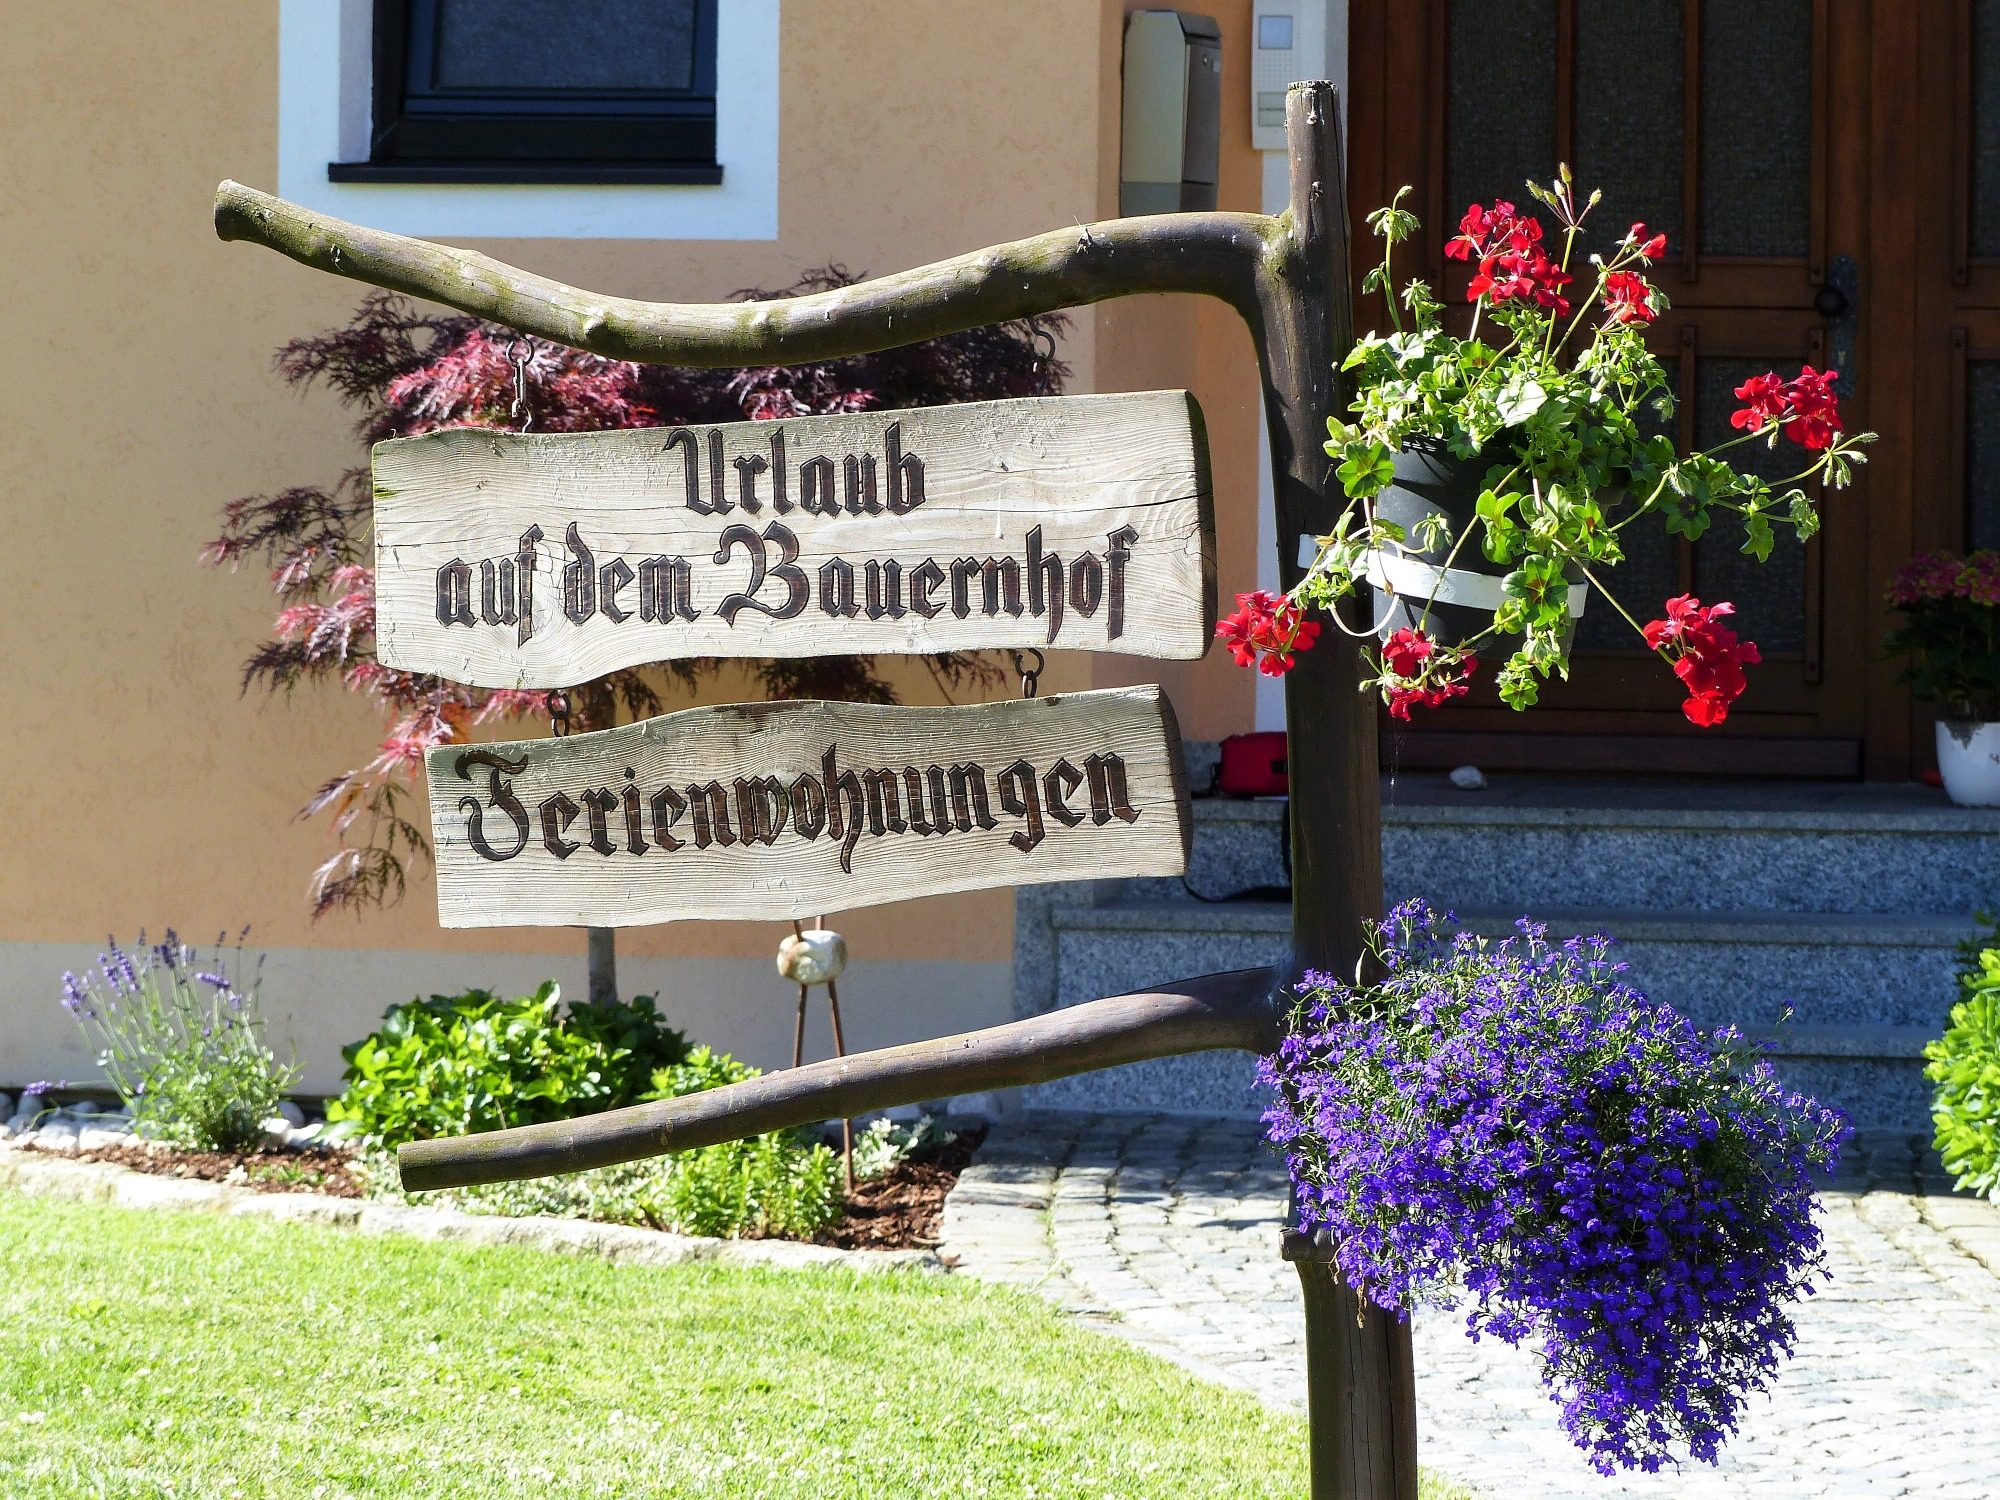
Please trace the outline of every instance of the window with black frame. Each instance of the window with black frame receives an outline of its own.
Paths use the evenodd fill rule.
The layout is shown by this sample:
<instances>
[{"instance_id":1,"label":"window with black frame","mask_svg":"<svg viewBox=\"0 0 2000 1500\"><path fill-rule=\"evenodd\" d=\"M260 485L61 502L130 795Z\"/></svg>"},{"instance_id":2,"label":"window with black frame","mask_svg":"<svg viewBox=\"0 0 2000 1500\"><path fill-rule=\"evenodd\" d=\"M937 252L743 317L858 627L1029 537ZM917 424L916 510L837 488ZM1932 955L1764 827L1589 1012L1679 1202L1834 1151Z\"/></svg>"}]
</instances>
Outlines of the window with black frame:
<instances>
[{"instance_id":1,"label":"window with black frame","mask_svg":"<svg viewBox=\"0 0 2000 1500\"><path fill-rule=\"evenodd\" d=\"M374 101L369 161L330 164L329 177L337 181L718 183L722 177L715 146L716 0L374 0Z\"/></svg>"}]
</instances>

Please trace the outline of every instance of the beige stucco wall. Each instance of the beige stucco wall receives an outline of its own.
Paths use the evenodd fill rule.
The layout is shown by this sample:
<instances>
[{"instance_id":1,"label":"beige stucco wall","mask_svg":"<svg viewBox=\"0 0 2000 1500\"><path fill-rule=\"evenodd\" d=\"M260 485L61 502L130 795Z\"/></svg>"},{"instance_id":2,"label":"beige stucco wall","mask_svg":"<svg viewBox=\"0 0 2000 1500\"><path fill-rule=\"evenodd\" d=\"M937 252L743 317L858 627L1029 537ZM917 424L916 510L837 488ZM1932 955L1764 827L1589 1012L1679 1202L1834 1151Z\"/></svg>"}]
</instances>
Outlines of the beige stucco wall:
<instances>
[{"instance_id":1,"label":"beige stucco wall","mask_svg":"<svg viewBox=\"0 0 2000 1500\"><path fill-rule=\"evenodd\" d=\"M0 551L0 740L7 752L0 805L0 1085L87 1067L55 998L59 968L93 953L102 934L173 923L192 933L250 924L275 957L268 993L320 1088L337 1078L336 1046L362 1032L384 1004L421 989L581 978L581 934L559 930L440 931L427 878L397 908L360 919L308 920L303 885L330 846L326 829L291 815L321 778L367 758L379 727L361 701L313 690L285 702L237 692L240 662L273 613L262 579L196 565L230 497L333 477L361 457L345 412L323 391L297 398L269 372L276 345L346 317L362 289L211 235L207 204L219 177L272 185L276 150L277 6L265 0L22 0L8 7L0 73L0 256L9 287L0 393L10 457L0 484L10 544ZM625 296L703 300L832 261L878 273L1116 210L1119 0L1012 0L1007 4L788 0L783 12L780 237L773 242L486 241L477 248L548 274ZM1248 340L1221 307L1147 302L1081 315L1067 349L1081 390L1190 385L1207 411L1218 481L1224 601L1254 577L1255 393ZM844 990L858 1040L882 1042L1006 1018L1011 992L1012 897L1000 892L939 898L842 917L859 962ZM771 1063L788 1034L790 1001L768 968L776 925L687 923L622 934L628 990L661 988L668 1009L703 1037ZM1248 727L1249 682L1217 656L1195 666L1071 658L1053 664L1050 687L1158 678L1169 685L1191 737ZM1248 0L1210 6L1228 28L1223 206L1255 207L1258 164L1243 127Z\"/></svg>"}]
</instances>

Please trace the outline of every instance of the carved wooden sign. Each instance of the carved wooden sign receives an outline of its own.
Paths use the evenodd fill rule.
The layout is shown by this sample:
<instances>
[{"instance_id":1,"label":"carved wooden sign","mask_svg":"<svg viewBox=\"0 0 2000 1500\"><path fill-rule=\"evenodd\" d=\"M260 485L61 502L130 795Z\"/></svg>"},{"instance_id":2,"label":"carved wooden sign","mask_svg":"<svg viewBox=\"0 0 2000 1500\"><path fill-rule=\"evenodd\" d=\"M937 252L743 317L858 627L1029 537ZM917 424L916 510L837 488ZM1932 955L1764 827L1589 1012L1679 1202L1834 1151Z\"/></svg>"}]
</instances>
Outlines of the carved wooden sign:
<instances>
[{"instance_id":1,"label":"carved wooden sign","mask_svg":"<svg viewBox=\"0 0 2000 1500\"><path fill-rule=\"evenodd\" d=\"M1190 827L1180 742L1170 703L1154 686L955 707L900 707L810 701L701 707L586 735L431 750L427 762L442 926L630 925L686 918L790 918L944 892L1072 879L1183 873Z\"/></svg>"},{"instance_id":2,"label":"carved wooden sign","mask_svg":"<svg viewBox=\"0 0 2000 1500\"><path fill-rule=\"evenodd\" d=\"M571 686L619 668L691 656L793 656L1043 646L1195 659L1209 646L1215 617L1212 504L1205 437L1198 408L1184 391L980 403L709 426L525 435L461 428L374 446L377 654L384 664L479 686L545 688Z\"/></svg>"}]
</instances>

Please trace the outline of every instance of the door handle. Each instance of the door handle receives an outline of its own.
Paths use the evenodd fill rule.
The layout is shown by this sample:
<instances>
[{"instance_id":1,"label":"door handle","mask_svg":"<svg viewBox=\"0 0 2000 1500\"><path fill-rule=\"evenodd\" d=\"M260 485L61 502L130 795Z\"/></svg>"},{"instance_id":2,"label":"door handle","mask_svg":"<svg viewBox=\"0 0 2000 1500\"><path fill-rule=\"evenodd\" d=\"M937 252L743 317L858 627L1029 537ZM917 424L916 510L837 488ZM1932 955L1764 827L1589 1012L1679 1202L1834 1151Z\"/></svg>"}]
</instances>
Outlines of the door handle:
<instances>
[{"instance_id":1,"label":"door handle","mask_svg":"<svg viewBox=\"0 0 2000 1500\"><path fill-rule=\"evenodd\" d=\"M1813 299L1813 309L1826 323L1826 365L1838 374L1838 389L1842 399L1852 399L1858 388L1854 357L1858 328L1858 267L1853 257L1843 253L1834 257L1828 267L1825 283L1816 290Z\"/></svg>"}]
</instances>

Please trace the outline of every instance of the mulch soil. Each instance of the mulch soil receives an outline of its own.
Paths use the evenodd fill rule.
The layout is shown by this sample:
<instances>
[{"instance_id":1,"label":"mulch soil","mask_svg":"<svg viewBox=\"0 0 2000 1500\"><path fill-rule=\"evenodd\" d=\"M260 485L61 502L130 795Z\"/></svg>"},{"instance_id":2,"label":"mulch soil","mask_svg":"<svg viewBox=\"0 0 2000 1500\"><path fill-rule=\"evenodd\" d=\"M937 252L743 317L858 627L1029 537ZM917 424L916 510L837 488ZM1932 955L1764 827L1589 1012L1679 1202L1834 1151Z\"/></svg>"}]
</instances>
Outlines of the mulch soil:
<instances>
[{"instance_id":1,"label":"mulch soil","mask_svg":"<svg viewBox=\"0 0 2000 1500\"><path fill-rule=\"evenodd\" d=\"M352 1154L331 1148L277 1149L238 1153L152 1148L136 1145L97 1148L73 1159L107 1162L155 1175L228 1183L267 1192L310 1193L353 1199L364 1197L362 1187L351 1171Z\"/></svg>"},{"instance_id":2,"label":"mulch soil","mask_svg":"<svg viewBox=\"0 0 2000 1500\"><path fill-rule=\"evenodd\" d=\"M984 1127L958 1133L951 1141L904 1161L882 1177L860 1183L845 1197L845 1218L814 1235L812 1243L847 1249L929 1249L939 1243L944 1200L986 1135ZM151 1174L235 1184L266 1192L317 1193L354 1200L365 1195L352 1170L353 1153L326 1147L237 1153L151 1148L135 1145L98 1148L73 1158L111 1163Z\"/></svg>"},{"instance_id":3,"label":"mulch soil","mask_svg":"<svg viewBox=\"0 0 2000 1500\"><path fill-rule=\"evenodd\" d=\"M906 1160L879 1178L858 1183L845 1199L845 1217L813 1236L813 1243L848 1249L930 1249L939 1243L944 1201L987 1133L985 1127L960 1132L949 1142Z\"/></svg>"}]
</instances>

